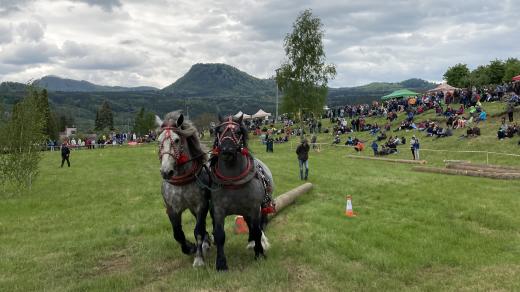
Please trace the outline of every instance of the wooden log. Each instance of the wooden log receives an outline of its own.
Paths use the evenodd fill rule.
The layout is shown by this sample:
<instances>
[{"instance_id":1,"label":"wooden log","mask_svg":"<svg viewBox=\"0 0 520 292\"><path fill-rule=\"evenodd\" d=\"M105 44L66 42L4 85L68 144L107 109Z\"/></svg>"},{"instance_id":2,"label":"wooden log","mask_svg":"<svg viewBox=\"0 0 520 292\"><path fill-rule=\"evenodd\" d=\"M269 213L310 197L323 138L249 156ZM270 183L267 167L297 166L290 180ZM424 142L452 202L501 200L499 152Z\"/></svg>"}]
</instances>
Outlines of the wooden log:
<instances>
[{"instance_id":1,"label":"wooden log","mask_svg":"<svg viewBox=\"0 0 520 292\"><path fill-rule=\"evenodd\" d=\"M478 177L483 177L497 179L520 179L520 173L499 173L479 171L466 170L456 169L451 169L439 168L429 167L417 166L412 168L412 170L420 172L437 173L441 174L460 175Z\"/></svg>"},{"instance_id":2,"label":"wooden log","mask_svg":"<svg viewBox=\"0 0 520 292\"><path fill-rule=\"evenodd\" d=\"M311 183L305 183L275 198L276 210L278 211L270 216L272 216L276 215L276 214L295 201L296 198L309 191L313 188L313 184Z\"/></svg>"},{"instance_id":3,"label":"wooden log","mask_svg":"<svg viewBox=\"0 0 520 292\"><path fill-rule=\"evenodd\" d=\"M391 162L399 163L412 164L426 164L427 162L428 161L422 160L416 160L396 159L385 158L373 157L365 156L351 155L347 155L348 158L362 159L369 160L375 160Z\"/></svg>"},{"instance_id":4,"label":"wooden log","mask_svg":"<svg viewBox=\"0 0 520 292\"><path fill-rule=\"evenodd\" d=\"M520 170L507 169L499 168L489 168L484 165L479 166L475 165L468 164L464 164L454 163L456 164L451 163L446 165L446 168L453 169L467 170L476 171L480 171L498 173L516 173L520 174Z\"/></svg>"},{"instance_id":5,"label":"wooden log","mask_svg":"<svg viewBox=\"0 0 520 292\"><path fill-rule=\"evenodd\" d=\"M511 170L514 172L520 172L520 168L511 166L500 165L484 164L463 163L462 163L459 163L463 165L475 166L488 169L498 169Z\"/></svg>"}]
</instances>

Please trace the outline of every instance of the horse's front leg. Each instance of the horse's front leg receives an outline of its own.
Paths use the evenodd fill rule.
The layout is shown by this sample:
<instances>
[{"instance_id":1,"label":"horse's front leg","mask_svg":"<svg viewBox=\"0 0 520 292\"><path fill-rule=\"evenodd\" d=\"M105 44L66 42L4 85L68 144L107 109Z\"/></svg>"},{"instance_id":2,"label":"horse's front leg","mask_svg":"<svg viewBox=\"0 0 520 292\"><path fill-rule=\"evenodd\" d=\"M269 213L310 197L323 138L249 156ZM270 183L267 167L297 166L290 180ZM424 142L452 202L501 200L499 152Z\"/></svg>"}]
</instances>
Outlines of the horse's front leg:
<instances>
[{"instance_id":1,"label":"horse's front leg","mask_svg":"<svg viewBox=\"0 0 520 292\"><path fill-rule=\"evenodd\" d=\"M227 263L224 251L225 238L224 223L225 216L223 210L217 210L215 207L214 214L214 237L217 250L216 267L217 271L224 271L228 269Z\"/></svg>"},{"instance_id":2,"label":"horse's front leg","mask_svg":"<svg viewBox=\"0 0 520 292\"><path fill-rule=\"evenodd\" d=\"M265 257L264 250L262 243L262 233L260 219L258 216L257 218L253 218L251 223L252 227L252 236L254 240L255 244L254 248L255 254L255 259L258 259L260 256Z\"/></svg>"},{"instance_id":3,"label":"horse's front leg","mask_svg":"<svg viewBox=\"0 0 520 292\"><path fill-rule=\"evenodd\" d=\"M181 245L182 252L185 254L191 254L195 253L195 245L192 243L186 240L186 238L182 228L182 212L178 212L174 211L171 207L167 207L167 213L172 226L174 239Z\"/></svg>"}]
</instances>

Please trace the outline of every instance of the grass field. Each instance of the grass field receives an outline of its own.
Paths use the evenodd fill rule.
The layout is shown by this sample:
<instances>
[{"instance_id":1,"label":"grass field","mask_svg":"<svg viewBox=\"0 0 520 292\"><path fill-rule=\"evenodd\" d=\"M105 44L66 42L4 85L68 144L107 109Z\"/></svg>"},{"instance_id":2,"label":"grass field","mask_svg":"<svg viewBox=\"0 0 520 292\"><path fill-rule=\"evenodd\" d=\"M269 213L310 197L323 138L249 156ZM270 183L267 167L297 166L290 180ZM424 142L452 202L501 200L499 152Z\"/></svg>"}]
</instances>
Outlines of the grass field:
<instances>
[{"instance_id":1,"label":"grass field","mask_svg":"<svg viewBox=\"0 0 520 292\"><path fill-rule=\"evenodd\" d=\"M59 152L46 153L41 163L41 172L31 191L21 195L4 195L0 200L0 291L155 291L159 290L275 291L424 290L431 291L520 290L520 182L412 172L409 165L348 159L344 156L354 152L351 148L323 146L321 153L312 152L310 159L310 180L316 187L274 218L267 231L272 245L266 261L253 261L253 251L245 249L247 236L232 234L232 218L227 222L226 252L230 271L218 274L214 269L214 247L206 268L192 269L192 257L184 256L173 238L160 193L160 177L155 145L134 148L122 147L89 151L74 151L71 156L72 168L59 168ZM457 139L463 133L458 130L453 137L441 139L426 138L419 134L423 149L479 150L491 149L497 152L518 153L517 139L497 141L494 135L499 122L496 118L482 125L483 136L471 140ZM257 141L252 141L252 149L273 171L278 195L300 184L293 144L275 145L275 152L268 155ZM487 156L480 154L424 152L420 155L431 164L440 165L443 159L467 159L483 162ZM345 218L345 194L352 194L356 218ZM493 155L489 162L520 165L518 157ZM193 219L185 213L185 232L192 239ZM390 157L410 158L409 146L401 146L400 153ZM331 136L319 136L320 142L331 141ZM497 113L501 105L489 105ZM409 139L413 132L402 132ZM368 140L368 133L359 136Z\"/></svg>"}]
</instances>

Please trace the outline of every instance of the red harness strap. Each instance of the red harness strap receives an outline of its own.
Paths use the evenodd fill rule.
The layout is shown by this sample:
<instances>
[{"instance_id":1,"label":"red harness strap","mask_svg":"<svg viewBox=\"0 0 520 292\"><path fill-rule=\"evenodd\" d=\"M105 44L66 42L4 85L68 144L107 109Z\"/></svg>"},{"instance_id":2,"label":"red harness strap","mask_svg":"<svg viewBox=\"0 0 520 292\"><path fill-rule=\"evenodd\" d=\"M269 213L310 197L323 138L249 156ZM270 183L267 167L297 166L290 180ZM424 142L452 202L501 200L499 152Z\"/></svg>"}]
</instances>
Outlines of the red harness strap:
<instances>
[{"instance_id":1,"label":"red harness strap","mask_svg":"<svg viewBox=\"0 0 520 292\"><path fill-rule=\"evenodd\" d=\"M192 182L196 179L196 175L200 170L203 166L197 161L192 161L192 166L189 171L183 174L177 176L173 176L167 181L171 184L176 186L180 186L185 185Z\"/></svg>"}]
</instances>

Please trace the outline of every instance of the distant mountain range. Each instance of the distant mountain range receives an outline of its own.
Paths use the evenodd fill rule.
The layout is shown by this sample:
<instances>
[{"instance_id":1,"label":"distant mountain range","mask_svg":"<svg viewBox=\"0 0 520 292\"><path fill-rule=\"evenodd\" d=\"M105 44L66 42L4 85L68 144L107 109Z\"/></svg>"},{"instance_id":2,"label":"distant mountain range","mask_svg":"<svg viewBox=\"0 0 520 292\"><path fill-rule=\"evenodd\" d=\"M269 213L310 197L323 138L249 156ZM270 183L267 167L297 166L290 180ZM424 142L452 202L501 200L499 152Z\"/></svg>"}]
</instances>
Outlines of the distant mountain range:
<instances>
[{"instance_id":1,"label":"distant mountain range","mask_svg":"<svg viewBox=\"0 0 520 292\"><path fill-rule=\"evenodd\" d=\"M98 85L82 80L81 81L70 79L66 79L55 76L50 75L41 78L32 82L32 85L38 87L45 88L49 91L76 92L125 92L148 91L155 91L160 90L154 87L145 86L137 87L106 86Z\"/></svg>"},{"instance_id":2,"label":"distant mountain range","mask_svg":"<svg viewBox=\"0 0 520 292\"><path fill-rule=\"evenodd\" d=\"M135 114L142 107L161 115L169 111L177 109L183 109L188 112L192 118L205 112L235 113L240 110L247 113L252 113L261 108L268 112L275 112L275 85L274 80L257 78L226 64L195 64L185 75L170 85L162 89L147 86L135 87L106 86L54 76L46 76L33 82L33 86L47 89L49 93L49 98L54 109L59 114L72 115L81 129L88 130L93 128L96 110L104 100L108 100L115 114L115 125L121 129L126 129L131 126ZM377 99L395 90L406 88L416 91L422 92L435 87L435 84L419 79L411 79L396 83L388 83L378 82L356 87L330 88L328 96L328 106L335 106L347 104L367 103ZM0 86L0 101L9 107L26 94L27 85L14 82L2 82Z\"/></svg>"}]
</instances>

